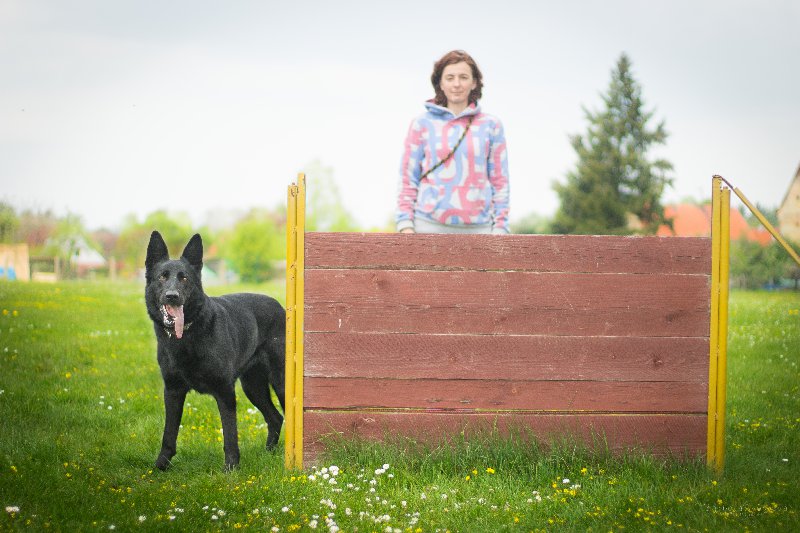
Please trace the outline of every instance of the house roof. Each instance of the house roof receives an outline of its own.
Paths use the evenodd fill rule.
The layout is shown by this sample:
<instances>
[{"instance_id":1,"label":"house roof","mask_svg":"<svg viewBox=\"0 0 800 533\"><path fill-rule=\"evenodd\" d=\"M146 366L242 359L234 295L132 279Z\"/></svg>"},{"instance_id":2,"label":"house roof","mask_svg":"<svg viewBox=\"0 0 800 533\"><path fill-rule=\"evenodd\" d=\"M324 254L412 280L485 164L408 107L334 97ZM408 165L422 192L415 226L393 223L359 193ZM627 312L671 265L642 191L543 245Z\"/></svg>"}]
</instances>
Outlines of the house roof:
<instances>
[{"instance_id":1,"label":"house roof","mask_svg":"<svg viewBox=\"0 0 800 533\"><path fill-rule=\"evenodd\" d=\"M663 224L657 231L657 236L707 237L711 235L711 204L698 205L685 203L676 205L669 205L665 207L665 218L673 220L673 229ZM768 231L762 228L754 228L749 225L743 215L738 210L734 209L730 211L730 235L732 240L744 239L753 242L757 242L762 245L767 245L772 237Z\"/></svg>"}]
</instances>

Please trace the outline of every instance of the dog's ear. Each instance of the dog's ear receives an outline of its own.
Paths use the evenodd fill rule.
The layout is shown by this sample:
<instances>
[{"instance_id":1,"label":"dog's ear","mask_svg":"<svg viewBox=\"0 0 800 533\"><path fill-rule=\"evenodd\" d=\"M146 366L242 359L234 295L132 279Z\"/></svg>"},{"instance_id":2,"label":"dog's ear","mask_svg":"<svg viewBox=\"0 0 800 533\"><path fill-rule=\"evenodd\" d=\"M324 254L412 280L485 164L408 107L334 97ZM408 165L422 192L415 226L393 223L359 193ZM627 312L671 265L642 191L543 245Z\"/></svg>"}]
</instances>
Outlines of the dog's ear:
<instances>
[{"instance_id":1,"label":"dog's ear","mask_svg":"<svg viewBox=\"0 0 800 533\"><path fill-rule=\"evenodd\" d=\"M203 262L203 248L201 236L199 234L195 234L190 240L186 246L182 254L182 258L186 259L194 269L199 272L202 270Z\"/></svg>"},{"instance_id":2,"label":"dog's ear","mask_svg":"<svg viewBox=\"0 0 800 533\"><path fill-rule=\"evenodd\" d=\"M153 231L151 235L147 250L146 260L145 263L146 273L149 273L154 266L158 263L169 259L168 249L161 235L158 231Z\"/></svg>"}]
</instances>

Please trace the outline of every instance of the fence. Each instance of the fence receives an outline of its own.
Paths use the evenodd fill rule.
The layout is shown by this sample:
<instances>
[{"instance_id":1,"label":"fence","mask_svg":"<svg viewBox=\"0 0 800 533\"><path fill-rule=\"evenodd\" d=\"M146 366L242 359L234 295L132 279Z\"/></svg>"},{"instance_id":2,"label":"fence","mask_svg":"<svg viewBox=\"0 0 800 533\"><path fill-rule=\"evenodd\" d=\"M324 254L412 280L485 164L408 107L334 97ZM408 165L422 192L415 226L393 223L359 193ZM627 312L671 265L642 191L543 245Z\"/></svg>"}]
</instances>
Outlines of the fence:
<instances>
[{"instance_id":1,"label":"fence","mask_svg":"<svg viewBox=\"0 0 800 533\"><path fill-rule=\"evenodd\" d=\"M724 456L725 352L727 243L720 237L730 193L714 180L714 238L686 238L540 235L423 235L363 233L305 233L304 180L289 188L287 299L286 465L293 468L312 462L330 435L380 439L389 434L434 441L494 428L504 434L518 428L544 440L568 436L616 451L638 448L658 454L705 455L709 463L721 468Z\"/></svg>"}]
</instances>

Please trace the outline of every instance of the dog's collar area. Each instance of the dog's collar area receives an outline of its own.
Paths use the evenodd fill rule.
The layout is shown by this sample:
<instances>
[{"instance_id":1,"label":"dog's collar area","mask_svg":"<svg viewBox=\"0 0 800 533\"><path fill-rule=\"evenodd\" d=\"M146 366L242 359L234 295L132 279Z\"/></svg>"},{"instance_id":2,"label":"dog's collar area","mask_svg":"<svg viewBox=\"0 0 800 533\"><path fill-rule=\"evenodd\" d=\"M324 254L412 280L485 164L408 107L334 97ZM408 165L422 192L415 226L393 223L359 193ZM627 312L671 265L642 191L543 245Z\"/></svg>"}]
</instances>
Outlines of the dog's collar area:
<instances>
[{"instance_id":1,"label":"dog's collar area","mask_svg":"<svg viewBox=\"0 0 800 533\"><path fill-rule=\"evenodd\" d=\"M174 329L169 329L165 327L163 328L167 336L171 338L174 334ZM183 329L185 330L183 331L188 331L193 323L189 322L189 323L185 324Z\"/></svg>"}]
</instances>

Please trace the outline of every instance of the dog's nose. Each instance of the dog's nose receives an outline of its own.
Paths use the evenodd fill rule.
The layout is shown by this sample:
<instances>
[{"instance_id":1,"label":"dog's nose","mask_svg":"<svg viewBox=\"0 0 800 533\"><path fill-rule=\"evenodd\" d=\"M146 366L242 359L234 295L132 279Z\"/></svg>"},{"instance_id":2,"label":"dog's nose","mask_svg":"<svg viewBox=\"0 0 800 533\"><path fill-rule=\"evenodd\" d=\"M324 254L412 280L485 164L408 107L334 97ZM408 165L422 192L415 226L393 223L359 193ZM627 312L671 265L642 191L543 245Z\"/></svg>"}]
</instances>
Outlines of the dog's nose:
<instances>
[{"instance_id":1,"label":"dog's nose","mask_svg":"<svg viewBox=\"0 0 800 533\"><path fill-rule=\"evenodd\" d=\"M165 299L168 301L177 301L179 298L179 292L175 290L169 290L165 292Z\"/></svg>"}]
</instances>

